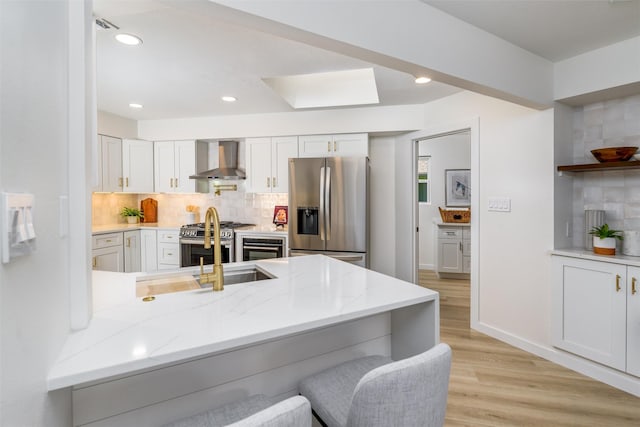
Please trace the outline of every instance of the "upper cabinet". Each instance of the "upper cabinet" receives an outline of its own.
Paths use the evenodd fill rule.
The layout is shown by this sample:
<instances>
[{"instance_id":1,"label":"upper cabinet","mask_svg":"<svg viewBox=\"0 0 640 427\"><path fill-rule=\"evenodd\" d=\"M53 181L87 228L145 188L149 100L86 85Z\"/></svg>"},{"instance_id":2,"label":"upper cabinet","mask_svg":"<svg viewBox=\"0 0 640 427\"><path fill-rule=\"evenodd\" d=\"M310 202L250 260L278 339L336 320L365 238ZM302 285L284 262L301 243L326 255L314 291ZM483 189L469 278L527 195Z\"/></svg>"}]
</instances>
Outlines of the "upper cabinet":
<instances>
[{"instance_id":1,"label":"upper cabinet","mask_svg":"<svg viewBox=\"0 0 640 427\"><path fill-rule=\"evenodd\" d=\"M98 149L99 157L97 165L101 181L92 191L141 193L153 192L153 145L149 141L126 139L124 140L110 136L98 135Z\"/></svg>"},{"instance_id":2,"label":"upper cabinet","mask_svg":"<svg viewBox=\"0 0 640 427\"><path fill-rule=\"evenodd\" d=\"M288 191L288 159L298 157L298 137L294 136L284 137L246 138L246 161L247 165L246 192L253 192L262 193L275 192L284 193Z\"/></svg>"},{"instance_id":3,"label":"upper cabinet","mask_svg":"<svg viewBox=\"0 0 640 427\"><path fill-rule=\"evenodd\" d=\"M196 173L196 141L192 140L186 141L158 141L154 142L154 156L155 172L154 179L156 192L167 192L190 193L196 192L196 181L188 178Z\"/></svg>"},{"instance_id":4,"label":"upper cabinet","mask_svg":"<svg viewBox=\"0 0 640 427\"><path fill-rule=\"evenodd\" d=\"M314 135L300 136L298 140L298 145L299 157L330 157L353 156L368 156L368 134L365 133L361 134L347 134L325 135Z\"/></svg>"},{"instance_id":5,"label":"upper cabinet","mask_svg":"<svg viewBox=\"0 0 640 427\"><path fill-rule=\"evenodd\" d=\"M101 158L102 182L102 186L101 190L107 192L121 192L123 187L122 162L122 140L114 137L99 135Z\"/></svg>"},{"instance_id":6,"label":"upper cabinet","mask_svg":"<svg viewBox=\"0 0 640 427\"><path fill-rule=\"evenodd\" d=\"M122 156L123 184L122 191L129 193L150 193L154 191L153 174L153 144L148 141L128 139L122 140Z\"/></svg>"}]
</instances>

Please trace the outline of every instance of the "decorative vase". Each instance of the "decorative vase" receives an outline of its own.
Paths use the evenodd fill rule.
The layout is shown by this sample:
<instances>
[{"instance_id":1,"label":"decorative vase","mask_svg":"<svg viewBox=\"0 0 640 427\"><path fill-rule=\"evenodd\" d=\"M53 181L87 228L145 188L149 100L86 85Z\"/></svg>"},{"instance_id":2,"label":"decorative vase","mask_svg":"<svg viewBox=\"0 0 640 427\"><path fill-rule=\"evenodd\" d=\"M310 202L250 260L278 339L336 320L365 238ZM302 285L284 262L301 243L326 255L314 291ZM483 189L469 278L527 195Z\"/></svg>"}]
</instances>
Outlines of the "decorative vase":
<instances>
[{"instance_id":1,"label":"decorative vase","mask_svg":"<svg viewBox=\"0 0 640 427\"><path fill-rule=\"evenodd\" d=\"M593 249L594 253L602 255L615 255L616 245L616 238L613 237L601 238L597 236L593 236Z\"/></svg>"},{"instance_id":2,"label":"decorative vase","mask_svg":"<svg viewBox=\"0 0 640 427\"><path fill-rule=\"evenodd\" d=\"M127 216L127 222L130 224L134 224L138 223L138 217L136 216Z\"/></svg>"}]
</instances>

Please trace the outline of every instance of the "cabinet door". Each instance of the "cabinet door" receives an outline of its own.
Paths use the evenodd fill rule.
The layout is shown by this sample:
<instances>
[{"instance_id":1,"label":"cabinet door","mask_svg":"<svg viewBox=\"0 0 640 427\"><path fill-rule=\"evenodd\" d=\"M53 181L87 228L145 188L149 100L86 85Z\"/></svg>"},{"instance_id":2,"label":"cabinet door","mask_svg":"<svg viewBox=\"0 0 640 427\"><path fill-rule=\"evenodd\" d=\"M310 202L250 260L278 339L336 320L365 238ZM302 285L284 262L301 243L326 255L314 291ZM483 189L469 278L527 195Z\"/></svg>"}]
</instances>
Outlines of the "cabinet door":
<instances>
[{"instance_id":1,"label":"cabinet door","mask_svg":"<svg viewBox=\"0 0 640 427\"><path fill-rule=\"evenodd\" d=\"M158 269L157 254L157 235L156 230L141 230L140 241L141 239L141 271L146 272L156 271Z\"/></svg>"},{"instance_id":2,"label":"cabinet door","mask_svg":"<svg viewBox=\"0 0 640 427\"><path fill-rule=\"evenodd\" d=\"M328 157L333 156L333 139L332 135L306 135L298 137L298 143L299 147L298 152L299 157Z\"/></svg>"},{"instance_id":3,"label":"cabinet door","mask_svg":"<svg viewBox=\"0 0 640 427\"><path fill-rule=\"evenodd\" d=\"M142 271L141 266L141 233L139 229L134 231L128 231L124 232L124 272L138 272Z\"/></svg>"},{"instance_id":4,"label":"cabinet door","mask_svg":"<svg viewBox=\"0 0 640 427\"><path fill-rule=\"evenodd\" d=\"M271 191L274 192L284 193L288 192L288 159L298 157L298 137L273 137L271 143L272 152L271 155L271 171L272 175L271 186Z\"/></svg>"},{"instance_id":5,"label":"cabinet door","mask_svg":"<svg viewBox=\"0 0 640 427\"><path fill-rule=\"evenodd\" d=\"M246 192L265 193L271 192L271 182L272 178L271 169L271 138L246 138L246 161L247 165Z\"/></svg>"},{"instance_id":6,"label":"cabinet door","mask_svg":"<svg viewBox=\"0 0 640 427\"><path fill-rule=\"evenodd\" d=\"M640 377L640 268L634 267L627 267L627 324L627 367L626 371L631 374Z\"/></svg>"},{"instance_id":7,"label":"cabinet door","mask_svg":"<svg viewBox=\"0 0 640 427\"><path fill-rule=\"evenodd\" d=\"M189 193L194 193L196 190L196 180L189 179L189 176L196 174L196 150L195 141L176 141L174 153L175 153L174 166L175 174L174 189L176 192Z\"/></svg>"},{"instance_id":8,"label":"cabinet door","mask_svg":"<svg viewBox=\"0 0 640 427\"><path fill-rule=\"evenodd\" d=\"M174 191L174 181L175 147L173 141L154 141L154 186L155 192L170 192Z\"/></svg>"},{"instance_id":9,"label":"cabinet door","mask_svg":"<svg viewBox=\"0 0 640 427\"><path fill-rule=\"evenodd\" d=\"M553 256L553 273L554 281L552 294L553 322L552 342L555 346L619 370L625 370L626 345L626 266L609 263Z\"/></svg>"},{"instance_id":10,"label":"cabinet door","mask_svg":"<svg viewBox=\"0 0 640 427\"><path fill-rule=\"evenodd\" d=\"M154 179L153 170L153 143L148 141L136 140L123 140L123 148L124 192L135 193L149 193L153 192Z\"/></svg>"},{"instance_id":11,"label":"cabinet door","mask_svg":"<svg viewBox=\"0 0 640 427\"><path fill-rule=\"evenodd\" d=\"M117 138L106 136L102 136L101 140L102 168L102 181L103 191L108 192L120 192L123 190L122 157L122 140Z\"/></svg>"},{"instance_id":12,"label":"cabinet door","mask_svg":"<svg viewBox=\"0 0 640 427\"><path fill-rule=\"evenodd\" d=\"M438 239L438 254L437 271L444 273L461 273L463 270L462 260L461 240L457 239L456 240L450 239Z\"/></svg>"},{"instance_id":13,"label":"cabinet door","mask_svg":"<svg viewBox=\"0 0 640 427\"><path fill-rule=\"evenodd\" d=\"M121 246L115 246L97 249L93 250L92 254L93 256L93 270L109 271L120 272L124 272L123 259L123 247Z\"/></svg>"},{"instance_id":14,"label":"cabinet door","mask_svg":"<svg viewBox=\"0 0 640 427\"><path fill-rule=\"evenodd\" d=\"M368 134L342 134L340 135L334 135L332 145L334 156L361 156L365 157L368 156Z\"/></svg>"}]
</instances>

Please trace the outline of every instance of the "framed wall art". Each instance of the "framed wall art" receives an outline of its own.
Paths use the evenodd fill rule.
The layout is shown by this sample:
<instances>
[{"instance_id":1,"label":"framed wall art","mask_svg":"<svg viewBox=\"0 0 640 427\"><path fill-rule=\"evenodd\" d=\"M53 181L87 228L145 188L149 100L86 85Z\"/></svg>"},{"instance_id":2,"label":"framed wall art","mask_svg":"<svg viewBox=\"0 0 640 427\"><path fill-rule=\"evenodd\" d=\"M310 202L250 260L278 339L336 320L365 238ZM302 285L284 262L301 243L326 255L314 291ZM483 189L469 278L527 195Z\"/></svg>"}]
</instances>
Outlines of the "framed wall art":
<instances>
[{"instance_id":1,"label":"framed wall art","mask_svg":"<svg viewBox=\"0 0 640 427\"><path fill-rule=\"evenodd\" d=\"M448 207L469 207L471 194L470 177L471 179L470 169L447 169L445 172L445 205Z\"/></svg>"}]
</instances>

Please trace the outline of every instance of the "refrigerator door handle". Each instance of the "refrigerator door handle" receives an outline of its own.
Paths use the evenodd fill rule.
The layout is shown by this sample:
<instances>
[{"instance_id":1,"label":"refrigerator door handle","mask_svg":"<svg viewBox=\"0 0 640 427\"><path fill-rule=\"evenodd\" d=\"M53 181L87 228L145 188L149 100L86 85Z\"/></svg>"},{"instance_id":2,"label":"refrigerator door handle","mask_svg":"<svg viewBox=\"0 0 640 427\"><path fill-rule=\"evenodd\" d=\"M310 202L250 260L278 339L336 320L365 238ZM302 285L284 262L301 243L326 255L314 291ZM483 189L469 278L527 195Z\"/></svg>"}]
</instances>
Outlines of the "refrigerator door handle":
<instances>
[{"instance_id":1,"label":"refrigerator door handle","mask_svg":"<svg viewBox=\"0 0 640 427\"><path fill-rule=\"evenodd\" d=\"M319 217L320 239L324 241L325 239L325 167L321 167L320 172L320 196Z\"/></svg>"},{"instance_id":2,"label":"refrigerator door handle","mask_svg":"<svg viewBox=\"0 0 640 427\"><path fill-rule=\"evenodd\" d=\"M325 203L326 221L326 227L325 236L326 240L331 240L331 167L326 167L325 177L326 181L326 186L325 195L326 199Z\"/></svg>"}]
</instances>

